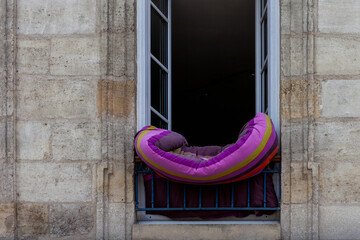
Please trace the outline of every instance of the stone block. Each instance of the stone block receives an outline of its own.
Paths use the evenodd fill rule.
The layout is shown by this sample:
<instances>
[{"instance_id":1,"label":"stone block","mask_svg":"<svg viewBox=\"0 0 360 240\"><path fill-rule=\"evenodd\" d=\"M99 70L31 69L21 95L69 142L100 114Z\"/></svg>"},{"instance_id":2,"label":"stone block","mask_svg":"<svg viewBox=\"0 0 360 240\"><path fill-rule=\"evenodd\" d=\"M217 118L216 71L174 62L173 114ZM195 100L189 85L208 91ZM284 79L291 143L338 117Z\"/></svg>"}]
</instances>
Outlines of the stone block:
<instances>
[{"instance_id":1,"label":"stone block","mask_svg":"<svg viewBox=\"0 0 360 240\"><path fill-rule=\"evenodd\" d=\"M360 122L355 121L351 121L345 122L338 121L336 122L325 122L317 123L315 127L315 133L316 139L314 143L315 151L315 157L325 160L330 159L335 159L339 160L344 159L353 160L357 160L359 156L359 150L360 142L359 138L360 128Z\"/></svg>"},{"instance_id":2,"label":"stone block","mask_svg":"<svg viewBox=\"0 0 360 240\"><path fill-rule=\"evenodd\" d=\"M50 215L49 219L50 223L50 233L52 237L68 236L80 234L87 234L93 229L94 225L94 211L92 205L67 204L55 204L50 206Z\"/></svg>"},{"instance_id":3,"label":"stone block","mask_svg":"<svg viewBox=\"0 0 360 240\"><path fill-rule=\"evenodd\" d=\"M97 0L84 0L80 1L74 0L53 0L49 1L45 0L19 0L17 3L18 33L23 34L90 34L95 33L96 29L97 13Z\"/></svg>"},{"instance_id":4,"label":"stone block","mask_svg":"<svg viewBox=\"0 0 360 240\"><path fill-rule=\"evenodd\" d=\"M59 164L55 163L41 163L38 162L34 163L21 163L17 164L17 192L19 201L36 202L48 202L52 201L57 202L65 202L90 201L92 194L92 178L91 167L89 164L75 163L63 163Z\"/></svg>"},{"instance_id":5,"label":"stone block","mask_svg":"<svg viewBox=\"0 0 360 240\"><path fill-rule=\"evenodd\" d=\"M1 137L0 140L0 159L1 159L5 158L6 154L6 140L8 140L4 137ZM6 136L6 132L7 128L6 123L6 119L2 119L4 120L0 121L0 136Z\"/></svg>"},{"instance_id":6,"label":"stone block","mask_svg":"<svg viewBox=\"0 0 360 240\"><path fill-rule=\"evenodd\" d=\"M336 0L319 0L318 15L318 28L320 32L329 33L360 33L360 2L357 0L344 0L340 1Z\"/></svg>"},{"instance_id":7,"label":"stone block","mask_svg":"<svg viewBox=\"0 0 360 240\"><path fill-rule=\"evenodd\" d=\"M287 1L280 1L280 28L281 34L290 34L290 28L291 22L290 15L291 17L290 6L290 0L285 0Z\"/></svg>"},{"instance_id":8,"label":"stone block","mask_svg":"<svg viewBox=\"0 0 360 240\"><path fill-rule=\"evenodd\" d=\"M4 238L9 237L13 236L14 231L15 227L15 211L14 207L15 205L11 203L7 204L0 204L0 238Z\"/></svg>"},{"instance_id":9,"label":"stone block","mask_svg":"<svg viewBox=\"0 0 360 240\"><path fill-rule=\"evenodd\" d=\"M134 79L136 75L136 59L135 55L136 49L136 36L132 34L111 34L111 40L112 38L111 46L112 52L110 53L113 60L113 64L111 70L113 75L119 77L124 76L129 77Z\"/></svg>"},{"instance_id":10,"label":"stone block","mask_svg":"<svg viewBox=\"0 0 360 240\"><path fill-rule=\"evenodd\" d=\"M303 174L303 163L299 162L292 162L291 165L291 170L290 177L291 185L290 192L291 196L290 200L292 204L305 203L306 203L310 200L310 196L308 196L308 176Z\"/></svg>"},{"instance_id":11,"label":"stone block","mask_svg":"<svg viewBox=\"0 0 360 240\"><path fill-rule=\"evenodd\" d=\"M359 239L360 234L360 230L359 226L360 222L360 206L320 206L319 209L320 214L319 215L320 219L319 228L319 235L320 239L335 239L337 240Z\"/></svg>"},{"instance_id":12,"label":"stone block","mask_svg":"<svg viewBox=\"0 0 360 240\"><path fill-rule=\"evenodd\" d=\"M290 212L291 205L287 204L284 204L282 201L280 214L281 232L281 239L290 239L291 234L290 229L291 221L290 223L290 218L291 210Z\"/></svg>"},{"instance_id":13,"label":"stone block","mask_svg":"<svg viewBox=\"0 0 360 240\"><path fill-rule=\"evenodd\" d=\"M6 159L1 159L0 157L0 202L10 202L13 200L14 192L14 175L13 177L14 167L15 163Z\"/></svg>"},{"instance_id":14,"label":"stone block","mask_svg":"<svg viewBox=\"0 0 360 240\"><path fill-rule=\"evenodd\" d=\"M285 76L300 76L306 73L306 69L304 66L305 57L304 54L304 38L297 36L286 36L282 35L281 40L281 74Z\"/></svg>"},{"instance_id":15,"label":"stone block","mask_svg":"<svg viewBox=\"0 0 360 240\"><path fill-rule=\"evenodd\" d=\"M32 237L36 237L47 234L49 232L48 209L48 205L44 204L19 204L17 208L17 223L18 233L21 238Z\"/></svg>"},{"instance_id":16,"label":"stone block","mask_svg":"<svg viewBox=\"0 0 360 240\"><path fill-rule=\"evenodd\" d=\"M290 62L290 38L287 36L281 35L280 46L280 72L281 76L290 76L291 65Z\"/></svg>"},{"instance_id":17,"label":"stone block","mask_svg":"<svg viewBox=\"0 0 360 240\"><path fill-rule=\"evenodd\" d=\"M5 37L2 35L0 35L0 76L4 74L5 74L5 68L6 54L5 41Z\"/></svg>"},{"instance_id":18,"label":"stone block","mask_svg":"<svg viewBox=\"0 0 360 240\"><path fill-rule=\"evenodd\" d=\"M304 240L309 239L307 229L307 204L292 204L290 207L290 218L291 224L290 229L291 239L301 240L304 239Z\"/></svg>"},{"instance_id":19,"label":"stone block","mask_svg":"<svg viewBox=\"0 0 360 240\"><path fill-rule=\"evenodd\" d=\"M355 75L360 74L360 43L359 39L348 38L330 37L317 37L315 41L315 72L320 75Z\"/></svg>"},{"instance_id":20,"label":"stone block","mask_svg":"<svg viewBox=\"0 0 360 240\"><path fill-rule=\"evenodd\" d=\"M113 167L112 172L109 179L109 200L112 202L125 202L126 200L126 189L125 168L125 164L124 162L114 163L111 163Z\"/></svg>"},{"instance_id":21,"label":"stone block","mask_svg":"<svg viewBox=\"0 0 360 240\"><path fill-rule=\"evenodd\" d=\"M358 186L360 179L359 171L360 167L360 163L356 162L346 162L344 158L336 158L334 159L329 159L321 161L320 174L320 192L321 202L324 204L350 204L356 204L360 203L360 190Z\"/></svg>"},{"instance_id":22,"label":"stone block","mask_svg":"<svg viewBox=\"0 0 360 240\"><path fill-rule=\"evenodd\" d=\"M19 73L36 74L44 74L48 73L49 69L50 51L50 40L44 39L19 39L17 42L18 46L17 55L17 68Z\"/></svg>"},{"instance_id":23,"label":"stone block","mask_svg":"<svg viewBox=\"0 0 360 240\"><path fill-rule=\"evenodd\" d=\"M357 89L360 89L360 80L330 80L328 81L322 82L322 116L327 118L336 117L360 117L360 96L358 93Z\"/></svg>"},{"instance_id":24,"label":"stone block","mask_svg":"<svg viewBox=\"0 0 360 240\"><path fill-rule=\"evenodd\" d=\"M302 75L305 73L306 69L304 66L304 62L306 61L304 53L304 44L305 38L299 37L291 37L290 40L290 58L291 70L290 72L292 76Z\"/></svg>"},{"instance_id":25,"label":"stone block","mask_svg":"<svg viewBox=\"0 0 360 240\"><path fill-rule=\"evenodd\" d=\"M149 240L153 239L164 240L173 239L171 240L190 239L207 239L211 240L226 239L230 240L232 239L236 240L241 239L281 239L280 234L280 224L194 224L133 224L133 240Z\"/></svg>"},{"instance_id":26,"label":"stone block","mask_svg":"<svg viewBox=\"0 0 360 240\"><path fill-rule=\"evenodd\" d=\"M119 118L125 120L125 126L130 124L127 121L130 116L134 118L135 114L136 90L136 82L132 81L116 81L110 80L108 81L99 81L98 84L97 94L98 112L106 115L111 117L116 120L117 123L119 123Z\"/></svg>"},{"instance_id":27,"label":"stone block","mask_svg":"<svg viewBox=\"0 0 360 240\"><path fill-rule=\"evenodd\" d=\"M51 54L50 69L50 73L54 75L100 75L100 41L98 38L90 37L83 37L81 38L55 38L51 40Z\"/></svg>"},{"instance_id":28,"label":"stone block","mask_svg":"<svg viewBox=\"0 0 360 240\"><path fill-rule=\"evenodd\" d=\"M116 9L113 14L113 23L114 23L110 30L112 32L121 33L125 33L134 32L136 27L136 4L134 0L126 0L128 1L120 2L114 2L113 10L114 9Z\"/></svg>"},{"instance_id":29,"label":"stone block","mask_svg":"<svg viewBox=\"0 0 360 240\"><path fill-rule=\"evenodd\" d=\"M36 122L32 122L18 121L16 128L17 147L18 155L18 159L33 160L39 160L46 159L50 157L50 143L51 129L50 124L46 123Z\"/></svg>"},{"instance_id":30,"label":"stone block","mask_svg":"<svg viewBox=\"0 0 360 240\"><path fill-rule=\"evenodd\" d=\"M280 108L282 120L283 121L305 118L312 114L316 119L320 116L318 105L319 105L320 97L321 86L319 81L315 81L311 84L305 80L282 80L281 83L280 96L280 100L282 103ZM314 109L312 110L308 104L309 103L314 102Z\"/></svg>"},{"instance_id":31,"label":"stone block","mask_svg":"<svg viewBox=\"0 0 360 240\"><path fill-rule=\"evenodd\" d=\"M303 32L304 32L303 25L304 22L303 17L304 12L303 8L304 2L301 0L291 0L290 3L291 6L290 11L290 32L299 34Z\"/></svg>"},{"instance_id":32,"label":"stone block","mask_svg":"<svg viewBox=\"0 0 360 240\"><path fill-rule=\"evenodd\" d=\"M305 140L307 137L307 126L303 123L290 123L287 125L283 125L281 128L281 137L282 153L290 157L291 155L291 161L303 161L304 159L305 144Z\"/></svg>"},{"instance_id":33,"label":"stone block","mask_svg":"<svg viewBox=\"0 0 360 240\"><path fill-rule=\"evenodd\" d=\"M101 160L101 139L100 124L96 123L69 123L67 122L65 123L54 124L53 139L52 143L53 159L56 160Z\"/></svg>"},{"instance_id":34,"label":"stone block","mask_svg":"<svg viewBox=\"0 0 360 240\"><path fill-rule=\"evenodd\" d=\"M124 203L110 203L109 206L109 238L112 239L127 239L125 238L126 224L126 204ZM134 211L134 207L132 210Z\"/></svg>"},{"instance_id":35,"label":"stone block","mask_svg":"<svg viewBox=\"0 0 360 240\"><path fill-rule=\"evenodd\" d=\"M20 76L18 90L18 118L23 119L30 119L43 120L44 118L49 119L73 119L78 118L96 120L98 116L96 104L96 98L97 80L90 78L67 78L51 77L43 78L28 76Z\"/></svg>"}]
</instances>

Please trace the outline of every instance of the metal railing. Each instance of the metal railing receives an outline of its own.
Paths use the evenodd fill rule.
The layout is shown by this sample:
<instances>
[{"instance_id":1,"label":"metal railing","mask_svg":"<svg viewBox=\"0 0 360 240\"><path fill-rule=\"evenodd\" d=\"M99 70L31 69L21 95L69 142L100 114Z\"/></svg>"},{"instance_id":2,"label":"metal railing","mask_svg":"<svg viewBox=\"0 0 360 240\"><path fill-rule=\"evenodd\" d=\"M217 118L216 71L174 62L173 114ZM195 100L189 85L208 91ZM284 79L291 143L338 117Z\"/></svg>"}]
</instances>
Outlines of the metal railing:
<instances>
[{"instance_id":1,"label":"metal railing","mask_svg":"<svg viewBox=\"0 0 360 240\"><path fill-rule=\"evenodd\" d=\"M280 210L281 192L281 165L279 157L275 157L267 168L261 173L263 176L263 190L262 204L255 204L258 206L253 206L251 196L251 192L255 189L251 189L251 185L252 178L246 179L246 191L247 198L246 203L239 207L235 198L236 186L237 182L226 184L228 189L230 184L230 202L229 200L225 207L224 204L220 204L219 192L221 191L225 184L212 185L215 189L215 199L214 206L204 206L203 189L208 186L196 185L182 184L182 206L172 206L170 193L173 182L167 179L162 179L162 181L166 181L166 191L162 192L164 201L162 201L162 204L157 204L155 197L156 180L161 178L151 169L136 156L135 167L135 206L137 211L168 211L209 210ZM269 206L267 203L267 182L269 177L272 177L278 201L276 206ZM198 203L196 207L194 204L188 204L188 188L195 186L199 189L197 194L198 198ZM144 176L146 176L148 183L147 185L150 191L150 196L146 197L148 201L145 204L144 190ZM140 195L142 195L142 199L140 199Z\"/></svg>"}]
</instances>

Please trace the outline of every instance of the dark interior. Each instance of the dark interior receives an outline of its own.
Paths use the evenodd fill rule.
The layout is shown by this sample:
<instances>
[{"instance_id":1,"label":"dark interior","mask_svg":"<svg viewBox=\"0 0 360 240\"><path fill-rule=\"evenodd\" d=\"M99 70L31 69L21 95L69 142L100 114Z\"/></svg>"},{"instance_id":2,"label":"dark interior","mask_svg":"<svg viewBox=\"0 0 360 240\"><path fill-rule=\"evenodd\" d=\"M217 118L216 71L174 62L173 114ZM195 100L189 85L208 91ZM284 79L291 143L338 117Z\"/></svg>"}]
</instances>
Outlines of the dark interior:
<instances>
[{"instance_id":1,"label":"dark interior","mask_svg":"<svg viewBox=\"0 0 360 240\"><path fill-rule=\"evenodd\" d=\"M190 145L224 145L235 142L239 132L244 124L254 117L255 111L255 17L255 0L172 0L172 108L173 130L183 134L187 139Z\"/></svg>"}]
</instances>

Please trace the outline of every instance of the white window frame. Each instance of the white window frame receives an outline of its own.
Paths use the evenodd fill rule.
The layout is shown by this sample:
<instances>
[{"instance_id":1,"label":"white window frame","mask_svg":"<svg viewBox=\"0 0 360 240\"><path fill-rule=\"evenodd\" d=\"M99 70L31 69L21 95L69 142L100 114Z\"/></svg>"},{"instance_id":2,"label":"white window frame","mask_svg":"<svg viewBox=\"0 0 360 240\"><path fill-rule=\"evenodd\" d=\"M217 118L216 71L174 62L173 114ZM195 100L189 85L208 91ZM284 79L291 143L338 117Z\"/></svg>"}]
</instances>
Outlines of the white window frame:
<instances>
[{"instance_id":1,"label":"white window frame","mask_svg":"<svg viewBox=\"0 0 360 240\"><path fill-rule=\"evenodd\" d=\"M150 7L149 0L138 0L137 3L137 131L143 127L150 124L150 102L151 98L150 87L150 40L150 15ZM268 0L268 70L269 82L268 101L269 105L268 110L268 114L271 118L279 137L280 135L279 99L280 79L280 23L279 0ZM259 54L261 54L260 28L258 21L260 13L260 0L256 0L256 20L255 25L256 37L255 41L256 55L255 70L256 80L256 85L255 89L256 93L256 112L261 112L261 84L260 80L261 62ZM171 27L168 30L168 51L169 55L168 64L169 94L168 92L169 102L169 129L171 129ZM147 214L141 212L136 214L139 221L157 220L163 223L172 223L171 220L163 216ZM243 223L247 221L254 221L258 222L265 219L253 218L251 216L243 219L236 219L236 221L217 221L215 222L231 224ZM139 199L142 203L145 201L143 181L139 181ZM168 13L168 19L169 27L171 24L171 0L169 0ZM274 222L278 217L278 212L277 215L272 215L267 219ZM183 221L183 223L191 224L193 221Z\"/></svg>"},{"instance_id":2,"label":"white window frame","mask_svg":"<svg viewBox=\"0 0 360 240\"><path fill-rule=\"evenodd\" d=\"M150 7L149 0L139 0L137 3L137 128L139 131L142 127L150 124L150 81L150 40L150 22L149 9ZM267 0L268 22L268 76L269 80L268 85L268 113L274 124L277 133L280 137L279 93L280 87L280 8L278 0ZM256 112L261 112L261 78L261 47L260 32L261 30L259 22L260 14L260 0L256 0L256 20L255 24L256 38L255 42L256 54L255 70L256 92ZM169 0L168 15L168 51L169 55L168 64L168 86L169 90L168 95L168 104L169 108L168 113L169 129L171 129L171 26L171 0Z\"/></svg>"},{"instance_id":3,"label":"white window frame","mask_svg":"<svg viewBox=\"0 0 360 240\"><path fill-rule=\"evenodd\" d=\"M172 79L171 72L172 74L171 64L172 66L171 57L171 0L168 0L168 17L164 16L158 8L149 0L139 0L137 3L137 77L137 130L139 130L146 125L150 125L151 119L151 112L153 112L168 124L168 129L172 130L172 111L171 104L172 94L171 96ZM151 53L151 40L150 36L151 22L151 7L155 9L161 15L167 20L168 26L168 64L167 68L168 86L168 115L167 119L155 110L151 105L151 64L151 59L157 62L159 62ZM160 62L159 64L164 68L164 67Z\"/></svg>"},{"instance_id":4,"label":"white window frame","mask_svg":"<svg viewBox=\"0 0 360 240\"><path fill-rule=\"evenodd\" d=\"M268 106L267 113L272 120L279 137L280 135L280 113L279 109L280 87L280 8L278 0L267 0L267 22L268 20L267 28L268 36L267 34L268 51L267 55L268 61L268 91L267 95ZM263 97L261 89L261 39L261 15L260 5L261 0L256 0L255 7L255 27L256 35L255 43L256 55L255 70L256 92L256 112L263 112L261 101L262 101Z\"/></svg>"}]
</instances>

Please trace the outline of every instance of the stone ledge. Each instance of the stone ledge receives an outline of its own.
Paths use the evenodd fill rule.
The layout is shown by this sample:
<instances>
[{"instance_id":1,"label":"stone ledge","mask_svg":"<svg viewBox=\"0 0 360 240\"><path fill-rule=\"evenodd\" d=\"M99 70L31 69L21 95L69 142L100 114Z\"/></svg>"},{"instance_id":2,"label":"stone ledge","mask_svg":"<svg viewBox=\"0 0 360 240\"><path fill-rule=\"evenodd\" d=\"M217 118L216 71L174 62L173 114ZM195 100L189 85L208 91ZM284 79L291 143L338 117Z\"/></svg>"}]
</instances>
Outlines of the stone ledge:
<instances>
[{"instance_id":1,"label":"stone ledge","mask_svg":"<svg viewBox=\"0 0 360 240\"><path fill-rule=\"evenodd\" d=\"M169 222L165 223L150 222L140 222L133 225L132 234L132 239L137 240L154 240L156 239L161 240L170 239L174 240L181 239L252 239L281 239L280 222L244 222L234 223L220 222L216 221L211 223L207 222L195 223L183 222L185 223Z\"/></svg>"}]
</instances>

